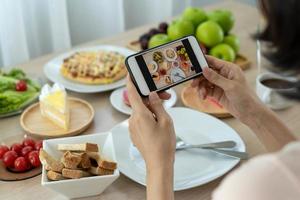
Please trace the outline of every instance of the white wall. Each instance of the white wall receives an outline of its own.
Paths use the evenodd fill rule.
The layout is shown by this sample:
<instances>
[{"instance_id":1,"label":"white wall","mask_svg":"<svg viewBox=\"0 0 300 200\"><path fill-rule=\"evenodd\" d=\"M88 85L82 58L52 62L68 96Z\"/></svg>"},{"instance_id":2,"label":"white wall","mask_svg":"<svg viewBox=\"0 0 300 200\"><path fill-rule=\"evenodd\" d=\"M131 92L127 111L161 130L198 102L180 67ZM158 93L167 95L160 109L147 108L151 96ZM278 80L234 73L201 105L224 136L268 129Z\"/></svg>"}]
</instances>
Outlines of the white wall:
<instances>
[{"instance_id":1,"label":"white wall","mask_svg":"<svg viewBox=\"0 0 300 200\"><path fill-rule=\"evenodd\" d=\"M143 24L158 22L163 21L167 18L178 15L188 6L202 6L222 1L223 0L0 0L0 66L16 65L47 53L64 50L78 44L116 34ZM238 1L255 5L255 0L240 0Z\"/></svg>"}]
</instances>

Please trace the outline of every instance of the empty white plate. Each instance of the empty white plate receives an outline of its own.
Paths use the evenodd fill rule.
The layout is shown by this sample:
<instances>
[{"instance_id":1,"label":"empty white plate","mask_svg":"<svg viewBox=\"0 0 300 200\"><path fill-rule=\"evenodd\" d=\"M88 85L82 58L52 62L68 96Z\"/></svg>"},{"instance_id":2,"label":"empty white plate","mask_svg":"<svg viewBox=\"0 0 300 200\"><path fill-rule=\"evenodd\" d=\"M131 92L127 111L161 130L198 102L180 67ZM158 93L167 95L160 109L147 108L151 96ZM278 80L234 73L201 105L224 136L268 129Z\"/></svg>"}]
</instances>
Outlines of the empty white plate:
<instances>
[{"instance_id":1,"label":"empty white plate","mask_svg":"<svg viewBox=\"0 0 300 200\"><path fill-rule=\"evenodd\" d=\"M206 150L198 149L189 149L189 150L176 151L176 155L174 169L174 190L177 191L191 188L202 185L218 178L230 170L239 163L239 159L229 157ZM230 127L218 119L207 114L186 108L176 107L168 109L168 112L172 118L174 123L176 134L186 142L192 144L198 144L210 142L216 142L226 140L234 140L238 145L232 150L245 151L245 147L244 143L237 133ZM128 126L128 121L126 120L115 127L111 130L113 137L115 148L116 156L119 168L122 173L131 179L143 185L146 185L146 173L144 161L136 148L132 144L130 140Z\"/></svg>"},{"instance_id":2,"label":"empty white plate","mask_svg":"<svg viewBox=\"0 0 300 200\"><path fill-rule=\"evenodd\" d=\"M123 98L123 92L125 88L126 87L122 87L122 88L117 89L111 93L110 97L110 101L113 107L117 110L125 114L130 115L131 115L132 110L131 107L130 107L124 103ZM174 106L177 100L177 96L175 91L172 89L167 90L167 91L170 95L171 93L171 98L169 100L165 100L163 104L166 109L170 108Z\"/></svg>"},{"instance_id":3,"label":"empty white plate","mask_svg":"<svg viewBox=\"0 0 300 200\"><path fill-rule=\"evenodd\" d=\"M107 91L115 89L124 85L125 85L125 78L110 84L96 85L92 85L75 82L67 79L62 76L60 72L60 68L62 64L64 59L79 51L99 51L97 50L113 51L118 52L126 57L135 53L135 52L126 48L117 46L105 45L98 45L100 46L81 48L75 49L69 52L63 54L49 61L44 67L44 73L47 78L53 82L56 82L62 84L66 89L77 92L84 93L93 93Z\"/></svg>"}]
</instances>

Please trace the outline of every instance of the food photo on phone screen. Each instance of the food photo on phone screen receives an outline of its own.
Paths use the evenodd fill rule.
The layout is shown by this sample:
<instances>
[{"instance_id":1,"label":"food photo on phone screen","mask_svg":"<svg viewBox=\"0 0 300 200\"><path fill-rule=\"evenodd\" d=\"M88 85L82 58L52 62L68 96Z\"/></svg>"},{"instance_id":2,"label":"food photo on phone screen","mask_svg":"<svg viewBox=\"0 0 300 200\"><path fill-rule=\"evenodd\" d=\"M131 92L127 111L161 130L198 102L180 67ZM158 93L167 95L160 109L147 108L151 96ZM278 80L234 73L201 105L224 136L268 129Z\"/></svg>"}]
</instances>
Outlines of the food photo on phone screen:
<instances>
[{"instance_id":1,"label":"food photo on phone screen","mask_svg":"<svg viewBox=\"0 0 300 200\"><path fill-rule=\"evenodd\" d=\"M148 92L153 91L161 91L193 78L200 75L203 67L207 67L207 63L203 54L200 49L199 45L194 43L194 36L189 36L178 40L149 50L141 53L136 54L131 56L135 62L130 62L130 58L127 59L127 66L128 70L138 89L144 96L147 92L143 91L143 88L147 88Z\"/></svg>"}]
</instances>

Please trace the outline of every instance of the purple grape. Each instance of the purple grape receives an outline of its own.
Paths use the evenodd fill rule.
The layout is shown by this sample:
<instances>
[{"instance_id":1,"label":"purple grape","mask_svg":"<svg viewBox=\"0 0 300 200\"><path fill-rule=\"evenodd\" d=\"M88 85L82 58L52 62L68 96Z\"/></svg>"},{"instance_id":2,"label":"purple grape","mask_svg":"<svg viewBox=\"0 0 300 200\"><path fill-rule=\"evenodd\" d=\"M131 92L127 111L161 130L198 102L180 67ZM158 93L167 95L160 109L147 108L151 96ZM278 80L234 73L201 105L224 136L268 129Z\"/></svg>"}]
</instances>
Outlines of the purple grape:
<instances>
[{"instance_id":1,"label":"purple grape","mask_svg":"<svg viewBox=\"0 0 300 200\"><path fill-rule=\"evenodd\" d=\"M139 43L140 42L143 40L150 40L150 36L151 37L149 33L144 33L146 34L141 35L139 39Z\"/></svg>"},{"instance_id":2,"label":"purple grape","mask_svg":"<svg viewBox=\"0 0 300 200\"><path fill-rule=\"evenodd\" d=\"M149 30L149 33L151 37L154 35L159 33L159 31L160 30L153 28Z\"/></svg>"},{"instance_id":3,"label":"purple grape","mask_svg":"<svg viewBox=\"0 0 300 200\"><path fill-rule=\"evenodd\" d=\"M148 45L149 41L150 40L144 39L140 41L141 47L143 50L148 49Z\"/></svg>"},{"instance_id":4,"label":"purple grape","mask_svg":"<svg viewBox=\"0 0 300 200\"><path fill-rule=\"evenodd\" d=\"M167 32L168 24L169 23L163 22L159 24L159 28L160 32L165 33Z\"/></svg>"}]
</instances>

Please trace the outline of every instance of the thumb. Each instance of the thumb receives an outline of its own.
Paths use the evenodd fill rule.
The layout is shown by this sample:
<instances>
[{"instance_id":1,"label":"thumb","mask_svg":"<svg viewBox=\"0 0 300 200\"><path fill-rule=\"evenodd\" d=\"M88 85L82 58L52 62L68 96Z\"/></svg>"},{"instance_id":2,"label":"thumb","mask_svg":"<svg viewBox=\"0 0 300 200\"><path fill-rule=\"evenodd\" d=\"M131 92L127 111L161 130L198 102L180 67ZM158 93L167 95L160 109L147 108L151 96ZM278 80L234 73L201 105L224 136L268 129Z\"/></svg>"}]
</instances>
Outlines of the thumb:
<instances>
[{"instance_id":1,"label":"thumb","mask_svg":"<svg viewBox=\"0 0 300 200\"><path fill-rule=\"evenodd\" d=\"M161 100L156 92L151 92L149 95L149 102L151 111L154 113L158 121L159 121L163 114L164 115L166 113L165 109L164 109L162 100Z\"/></svg>"},{"instance_id":2,"label":"thumb","mask_svg":"<svg viewBox=\"0 0 300 200\"><path fill-rule=\"evenodd\" d=\"M212 69L207 67L207 68L204 69L203 72L204 77L210 82L218 86L223 89L226 89L230 83L230 80L229 80Z\"/></svg>"}]
</instances>

